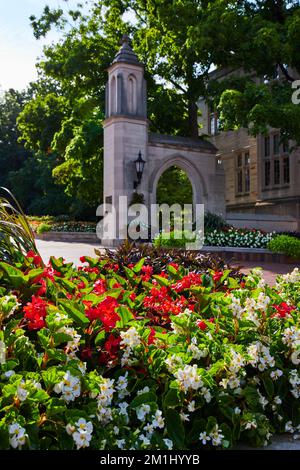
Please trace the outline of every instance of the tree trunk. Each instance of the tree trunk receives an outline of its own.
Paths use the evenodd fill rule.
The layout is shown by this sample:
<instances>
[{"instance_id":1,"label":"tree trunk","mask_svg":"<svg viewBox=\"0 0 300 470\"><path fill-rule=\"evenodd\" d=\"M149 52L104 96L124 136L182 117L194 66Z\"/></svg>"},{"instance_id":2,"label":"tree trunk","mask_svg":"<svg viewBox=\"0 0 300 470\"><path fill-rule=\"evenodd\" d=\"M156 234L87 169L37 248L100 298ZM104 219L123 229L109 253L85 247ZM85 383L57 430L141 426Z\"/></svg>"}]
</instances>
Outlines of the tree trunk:
<instances>
[{"instance_id":1,"label":"tree trunk","mask_svg":"<svg viewBox=\"0 0 300 470\"><path fill-rule=\"evenodd\" d=\"M198 126L198 109L196 103L193 101L189 101L188 106L188 119L189 127L188 132L189 130L189 135L193 138L197 138L199 137Z\"/></svg>"}]
</instances>

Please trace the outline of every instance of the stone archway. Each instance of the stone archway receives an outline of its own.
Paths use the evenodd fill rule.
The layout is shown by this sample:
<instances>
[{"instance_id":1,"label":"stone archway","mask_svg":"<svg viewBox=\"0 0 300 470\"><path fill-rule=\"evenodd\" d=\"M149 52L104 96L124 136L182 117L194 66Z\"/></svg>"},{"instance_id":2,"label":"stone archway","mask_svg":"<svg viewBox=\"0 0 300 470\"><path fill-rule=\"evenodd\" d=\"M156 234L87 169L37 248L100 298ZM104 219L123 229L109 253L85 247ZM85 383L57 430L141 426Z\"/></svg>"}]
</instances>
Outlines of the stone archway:
<instances>
[{"instance_id":1,"label":"stone archway","mask_svg":"<svg viewBox=\"0 0 300 470\"><path fill-rule=\"evenodd\" d=\"M160 178L166 170L174 166L178 167L185 172L192 186L193 192L193 205L200 204L204 204L206 199L207 191L206 184L204 179L196 167L188 160L179 154L175 154L166 159L162 162L158 162L154 169L153 169L148 181L148 189L150 197L150 204L156 204L157 188L158 182Z\"/></svg>"}]
</instances>

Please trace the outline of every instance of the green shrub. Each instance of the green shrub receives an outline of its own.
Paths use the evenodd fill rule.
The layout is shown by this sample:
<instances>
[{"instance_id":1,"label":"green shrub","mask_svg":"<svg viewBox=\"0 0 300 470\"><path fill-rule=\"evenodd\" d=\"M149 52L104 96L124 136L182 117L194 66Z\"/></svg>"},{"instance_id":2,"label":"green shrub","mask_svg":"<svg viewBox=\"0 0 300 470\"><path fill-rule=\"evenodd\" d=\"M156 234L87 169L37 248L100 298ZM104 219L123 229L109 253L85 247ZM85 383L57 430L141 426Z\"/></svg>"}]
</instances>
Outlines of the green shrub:
<instances>
[{"instance_id":1,"label":"green shrub","mask_svg":"<svg viewBox=\"0 0 300 470\"><path fill-rule=\"evenodd\" d=\"M230 226L226 221L224 218L219 215L210 212L206 212L205 214L204 223L205 229L206 231L221 230L225 228L230 228Z\"/></svg>"},{"instance_id":2,"label":"green shrub","mask_svg":"<svg viewBox=\"0 0 300 470\"><path fill-rule=\"evenodd\" d=\"M155 238L153 242L155 247L159 248L160 247L181 248L185 248L186 244L195 241L195 238L191 239L188 237L188 233L186 232L183 233L178 231L173 231L171 232L165 232L161 233Z\"/></svg>"},{"instance_id":3,"label":"green shrub","mask_svg":"<svg viewBox=\"0 0 300 470\"><path fill-rule=\"evenodd\" d=\"M37 229L37 233L40 234L45 233L50 231L52 227L51 225L46 223L43 223L39 225Z\"/></svg>"},{"instance_id":4,"label":"green shrub","mask_svg":"<svg viewBox=\"0 0 300 470\"><path fill-rule=\"evenodd\" d=\"M279 235L273 239L269 242L268 247L272 252L277 253L281 253L286 255L294 259L300 259L300 240L294 237L293 237L286 235Z\"/></svg>"}]
</instances>

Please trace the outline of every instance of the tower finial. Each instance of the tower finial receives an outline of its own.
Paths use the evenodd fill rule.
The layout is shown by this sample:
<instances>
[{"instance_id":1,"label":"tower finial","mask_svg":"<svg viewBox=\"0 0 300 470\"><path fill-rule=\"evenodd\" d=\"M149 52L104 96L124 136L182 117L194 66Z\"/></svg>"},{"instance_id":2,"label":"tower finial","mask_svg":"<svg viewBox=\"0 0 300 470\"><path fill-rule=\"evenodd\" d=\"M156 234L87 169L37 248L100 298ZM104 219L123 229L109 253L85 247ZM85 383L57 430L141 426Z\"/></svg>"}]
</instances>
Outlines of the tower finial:
<instances>
[{"instance_id":1,"label":"tower finial","mask_svg":"<svg viewBox=\"0 0 300 470\"><path fill-rule=\"evenodd\" d=\"M120 44L123 45L129 45L130 43L130 39L128 35L127 34L123 34L122 39L121 37Z\"/></svg>"}]
</instances>

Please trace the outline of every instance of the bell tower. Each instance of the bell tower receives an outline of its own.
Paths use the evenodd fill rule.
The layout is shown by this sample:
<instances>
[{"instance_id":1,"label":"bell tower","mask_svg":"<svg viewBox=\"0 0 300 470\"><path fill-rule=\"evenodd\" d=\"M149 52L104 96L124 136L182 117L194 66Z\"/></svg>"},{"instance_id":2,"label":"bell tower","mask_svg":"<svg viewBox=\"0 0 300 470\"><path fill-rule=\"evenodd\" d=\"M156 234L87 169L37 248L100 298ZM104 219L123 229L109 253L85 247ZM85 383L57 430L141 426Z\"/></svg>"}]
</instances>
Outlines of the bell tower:
<instances>
[{"instance_id":1,"label":"bell tower","mask_svg":"<svg viewBox=\"0 0 300 470\"><path fill-rule=\"evenodd\" d=\"M134 190L134 182L136 178L135 162L140 152L146 162L145 169L146 174L147 167L148 122L147 117L147 101L146 82L144 78L144 66L139 61L130 45L128 36L124 35L121 41L121 47L108 70L108 81L106 87L106 118L103 124L104 130L104 203L112 204L116 212L117 220L117 228L116 239L122 238L126 230L125 226L120 226L119 202L121 197L126 196L130 206ZM138 193L143 193L146 200L148 200L148 189L142 180L138 189Z\"/></svg>"}]
</instances>

